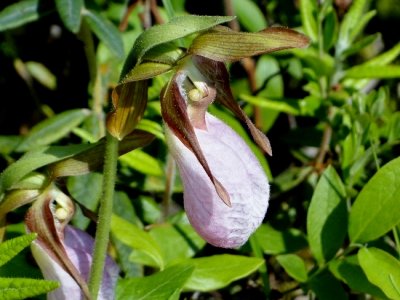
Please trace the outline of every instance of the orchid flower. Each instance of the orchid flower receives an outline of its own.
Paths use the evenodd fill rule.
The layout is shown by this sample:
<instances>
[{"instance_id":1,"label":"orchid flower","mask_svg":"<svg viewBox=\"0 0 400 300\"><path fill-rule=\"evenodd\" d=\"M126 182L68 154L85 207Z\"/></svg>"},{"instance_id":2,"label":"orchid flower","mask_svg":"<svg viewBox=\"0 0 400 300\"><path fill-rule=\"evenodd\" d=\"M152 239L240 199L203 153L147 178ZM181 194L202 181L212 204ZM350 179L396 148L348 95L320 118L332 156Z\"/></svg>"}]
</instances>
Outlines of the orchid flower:
<instances>
[{"instance_id":1,"label":"orchid flower","mask_svg":"<svg viewBox=\"0 0 400 300\"><path fill-rule=\"evenodd\" d=\"M26 217L26 224L28 232L36 232L39 236L31 245L32 253L43 274L46 279L55 280L60 282L62 286L48 294L47 299L61 300L62 299L90 299L87 283L89 273L92 262L92 255L94 244L94 239L88 234L67 224L74 213L74 206L71 199L53 186L45 192L37 199L29 210ZM107 256L103 279L98 299L113 299L116 282L118 278L119 269L115 262Z\"/></svg>"},{"instance_id":2,"label":"orchid flower","mask_svg":"<svg viewBox=\"0 0 400 300\"><path fill-rule=\"evenodd\" d=\"M268 139L249 119L234 99L229 84L229 76L225 63L239 60L246 57L279 50L306 46L310 43L307 37L295 31L281 27L268 28L256 33L237 32L218 24L231 20L230 17L187 16L174 19L169 23L151 28L138 37L122 71L121 82L113 91L113 100L114 110L108 115L107 128L112 135L121 140L135 127L143 114L147 100L147 79L166 72L173 70L173 75L160 95L162 116L166 125L167 143L178 165L184 186L184 204L190 223L205 240L218 247L235 248L243 245L263 220L268 206L269 192L269 184L264 172L255 156L243 140L228 126L207 112L208 105L215 101L227 107L247 126L255 142L268 154L272 155L271 147ZM174 47L173 41L191 34L197 34L188 48Z\"/></svg>"}]
</instances>

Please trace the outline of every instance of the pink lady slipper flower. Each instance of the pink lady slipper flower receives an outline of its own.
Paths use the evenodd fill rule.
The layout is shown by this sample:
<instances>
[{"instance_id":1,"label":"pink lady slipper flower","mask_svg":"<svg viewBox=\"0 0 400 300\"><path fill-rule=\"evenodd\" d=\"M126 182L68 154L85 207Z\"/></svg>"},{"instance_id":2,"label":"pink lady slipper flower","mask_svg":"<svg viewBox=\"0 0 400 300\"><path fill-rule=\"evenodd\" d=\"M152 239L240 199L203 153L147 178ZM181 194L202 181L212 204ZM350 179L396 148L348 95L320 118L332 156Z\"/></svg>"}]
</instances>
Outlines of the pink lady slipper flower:
<instances>
[{"instance_id":1,"label":"pink lady slipper flower","mask_svg":"<svg viewBox=\"0 0 400 300\"><path fill-rule=\"evenodd\" d=\"M70 198L55 188L44 193L37 199L29 210L26 217L26 224L28 232L36 232L39 236L32 244L31 249L34 257L42 272L45 279L59 281L61 286L48 294L47 299L51 300L74 299L91 299L87 284L88 277L92 261L92 255L94 244L94 239L85 232L75 228L67 224L74 213L74 207ZM103 300L114 299L114 292L119 273L119 269L115 262L109 257L107 257L101 287L98 298Z\"/></svg>"}]
</instances>

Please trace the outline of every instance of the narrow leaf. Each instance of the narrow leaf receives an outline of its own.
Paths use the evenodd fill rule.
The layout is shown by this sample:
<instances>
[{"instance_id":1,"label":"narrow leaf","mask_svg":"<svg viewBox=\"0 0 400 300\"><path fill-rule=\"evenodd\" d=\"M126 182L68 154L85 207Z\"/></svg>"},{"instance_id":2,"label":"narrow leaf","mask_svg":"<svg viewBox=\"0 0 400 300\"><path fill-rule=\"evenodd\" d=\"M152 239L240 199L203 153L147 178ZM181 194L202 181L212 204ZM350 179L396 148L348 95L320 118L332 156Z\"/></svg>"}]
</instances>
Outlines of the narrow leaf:
<instances>
[{"instance_id":1,"label":"narrow leaf","mask_svg":"<svg viewBox=\"0 0 400 300\"><path fill-rule=\"evenodd\" d=\"M298 256L294 254L287 254L285 255L280 255L276 257L276 258L278 262L285 270L289 275L295 279L300 282L306 282L308 277L306 267L304 261Z\"/></svg>"},{"instance_id":2,"label":"narrow leaf","mask_svg":"<svg viewBox=\"0 0 400 300\"><path fill-rule=\"evenodd\" d=\"M313 0L300 0L300 11L302 23L302 26L304 30L304 33L310 37L313 42L317 41L318 37L317 19L316 2Z\"/></svg>"},{"instance_id":3,"label":"narrow leaf","mask_svg":"<svg viewBox=\"0 0 400 300\"><path fill-rule=\"evenodd\" d=\"M71 32L76 33L79 31L81 22L81 12L83 8L84 2L83 4L83 0L56 0L56 6L61 18L64 24Z\"/></svg>"},{"instance_id":4,"label":"narrow leaf","mask_svg":"<svg viewBox=\"0 0 400 300\"><path fill-rule=\"evenodd\" d=\"M361 191L355 201L350 213L349 222L349 232L350 240L354 243L364 243L378 238L386 233L395 226L400 223L400 218L396 212L400 212L400 203L398 200L400 196L400 158L396 158L385 165L371 178Z\"/></svg>"},{"instance_id":5,"label":"narrow leaf","mask_svg":"<svg viewBox=\"0 0 400 300\"><path fill-rule=\"evenodd\" d=\"M124 50L123 43L120 32L118 31L117 27L113 24L106 18L94 11L85 9L83 12L84 17L91 29L96 35L106 46L116 57L122 59L124 56Z\"/></svg>"},{"instance_id":6,"label":"narrow leaf","mask_svg":"<svg viewBox=\"0 0 400 300\"><path fill-rule=\"evenodd\" d=\"M21 152L33 149L42 146L50 144L62 138L74 128L80 124L90 113L90 111L86 109L75 109L73 110L65 111L55 116L45 120L34 126L26 138L20 143L16 149L16 151Z\"/></svg>"},{"instance_id":7,"label":"narrow leaf","mask_svg":"<svg viewBox=\"0 0 400 300\"><path fill-rule=\"evenodd\" d=\"M195 266L195 270L189 280L185 285L185 289L201 291L210 291L224 287L234 281L247 276L254 272L264 263L263 259L258 258L224 254L225 255L217 255L201 258L197 258L188 260L188 263Z\"/></svg>"},{"instance_id":8,"label":"narrow leaf","mask_svg":"<svg viewBox=\"0 0 400 300\"><path fill-rule=\"evenodd\" d=\"M360 66L355 66L349 69L345 72L345 77L348 78L360 79L367 78L396 78L400 77L400 66L395 65L377 66L362 65Z\"/></svg>"},{"instance_id":9,"label":"narrow leaf","mask_svg":"<svg viewBox=\"0 0 400 300\"><path fill-rule=\"evenodd\" d=\"M40 63L32 61L30 61L25 64L27 69L32 77L34 78L44 86L51 90L53 90L56 88L57 80L55 76L44 65Z\"/></svg>"},{"instance_id":10,"label":"narrow leaf","mask_svg":"<svg viewBox=\"0 0 400 300\"><path fill-rule=\"evenodd\" d=\"M237 32L223 26L219 26L198 36L192 43L188 51L192 54L202 56L217 61L236 61L243 58L270 52L293 48L303 48L308 46L309 40L306 36L293 30L282 27L272 27L256 33Z\"/></svg>"},{"instance_id":11,"label":"narrow leaf","mask_svg":"<svg viewBox=\"0 0 400 300\"><path fill-rule=\"evenodd\" d=\"M362 248L358 253L358 257L360 264L366 275L369 281L379 287L385 293L388 298L393 299L400 299L400 264L399 260L395 258L386 252L377 248Z\"/></svg>"},{"instance_id":12,"label":"narrow leaf","mask_svg":"<svg viewBox=\"0 0 400 300\"><path fill-rule=\"evenodd\" d=\"M160 177L164 175L164 172L160 165L160 162L152 156L140 150L136 150L128 153L120 157L119 161L128 166L144 174L156 176Z\"/></svg>"},{"instance_id":13,"label":"narrow leaf","mask_svg":"<svg viewBox=\"0 0 400 300\"><path fill-rule=\"evenodd\" d=\"M2 243L0 243L0 267L9 261L25 248L29 246L34 239L36 238L36 234L28 234L30 235L25 235L15 238L6 241Z\"/></svg>"},{"instance_id":14,"label":"narrow leaf","mask_svg":"<svg viewBox=\"0 0 400 300\"><path fill-rule=\"evenodd\" d=\"M43 294L47 293L59 287L59 283L54 281L41 280L24 278L0 278L0 299L5 300L13 300L26 299L34 297Z\"/></svg>"},{"instance_id":15,"label":"narrow leaf","mask_svg":"<svg viewBox=\"0 0 400 300\"><path fill-rule=\"evenodd\" d=\"M116 300L122 300L126 299L135 300L143 299L149 300L170 299L176 292L181 290L183 286L194 270L193 266L187 265L178 265L165 269L164 271L148 276L140 278L130 278L119 280L116 291Z\"/></svg>"},{"instance_id":16,"label":"narrow leaf","mask_svg":"<svg viewBox=\"0 0 400 300\"><path fill-rule=\"evenodd\" d=\"M8 29L16 28L17 27L39 19L39 0L24 0L10 5L3 9L0 13L0 32Z\"/></svg>"},{"instance_id":17,"label":"narrow leaf","mask_svg":"<svg viewBox=\"0 0 400 300\"><path fill-rule=\"evenodd\" d=\"M341 245L346 235L347 221L347 211L345 199L345 191L343 183L333 167L329 166L324 172L319 180L314 192L308 211L307 220L307 230L310 247L317 261L321 264L327 261L333 257Z\"/></svg>"}]
</instances>

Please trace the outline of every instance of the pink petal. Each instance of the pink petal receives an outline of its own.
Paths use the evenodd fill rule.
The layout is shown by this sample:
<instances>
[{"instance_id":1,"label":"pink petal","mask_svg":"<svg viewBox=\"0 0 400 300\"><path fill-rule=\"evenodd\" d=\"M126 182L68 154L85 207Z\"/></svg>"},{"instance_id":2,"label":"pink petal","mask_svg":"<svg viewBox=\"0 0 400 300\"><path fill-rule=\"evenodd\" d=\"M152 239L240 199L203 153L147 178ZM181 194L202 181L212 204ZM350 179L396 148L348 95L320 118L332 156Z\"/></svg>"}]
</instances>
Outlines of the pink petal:
<instances>
[{"instance_id":1,"label":"pink petal","mask_svg":"<svg viewBox=\"0 0 400 300\"><path fill-rule=\"evenodd\" d=\"M206 115L207 130L195 129L196 135L202 150L213 174L228 191L232 205L230 208L220 200L212 183L194 154L167 128L167 137L171 151L177 162L184 185L184 198L185 210L192 225L195 229L206 241L215 246L226 248L235 248L243 245L254 231L261 223L265 215L268 206L269 192L269 184L264 172L255 156L246 144L230 127L208 113Z\"/></svg>"}]
</instances>

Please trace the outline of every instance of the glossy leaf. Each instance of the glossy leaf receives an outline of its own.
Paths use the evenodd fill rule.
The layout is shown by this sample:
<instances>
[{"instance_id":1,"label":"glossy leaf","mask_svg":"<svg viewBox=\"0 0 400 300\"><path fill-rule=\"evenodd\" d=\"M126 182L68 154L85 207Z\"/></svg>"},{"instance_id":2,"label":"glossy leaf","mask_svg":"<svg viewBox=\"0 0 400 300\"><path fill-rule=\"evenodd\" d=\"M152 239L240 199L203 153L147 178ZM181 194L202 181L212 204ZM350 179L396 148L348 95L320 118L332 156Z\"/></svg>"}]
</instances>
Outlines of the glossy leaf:
<instances>
[{"instance_id":1,"label":"glossy leaf","mask_svg":"<svg viewBox=\"0 0 400 300\"><path fill-rule=\"evenodd\" d=\"M256 271L264 262L264 260L259 258L249 257L234 255L223 254L188 260L188 264L195 266L195 269L192 275L185 285L185 289L201 291L209 291L221 288L229 284L234 281L247 276Z\"/></svg>"},{"instance_id":2,"label":"glossy leaf","mask_svg":"<svg viewBox=\"0 0 400 300\"><path fill-rule=\"evenodd\" d=\"M3 9L0 13L0 32L8 29L12 29L31 22L36 20L40 17L39 10L39 0L24 0L10 5Z\"/></svg>"},{"instance_id":3,"label":"glossy leaf","mask_svg":"<svg viewBox=\"0 0 400 300\"><path fill-rule=\"evenodd\" d=\"M148 276L140 278L130 278L119 280L116 291L116 299L119 300L127 299L134 300L148 300L171 299L176 293L180 291L187 280L191 275L194 269L193 266L187 265L177 265L168 268L161 272Z\"/></svg>"},{"instance_id":4,"label":"glossy leaf","mask_svg":"<svg viewBox=\"0 0 400 300\"><path fill-rule=\"evenodd\" d=\"M28 135L18 146L15 151L21 152L29 150L42 146L50 144L60 139L77 126L90 114L90 111L86 109L75 109L73 110L65 111L55 116L45 120L34 126Z\"/></svg>"},{"instance_id":5,"label":"glossy leaf","mask_svg":"<svg viewBox=\"0 0 400 300\"><path fill-rule=\"evenodd\" d=\"M84 0L56 0L55 2L59 14L64 24L71 32L76 33L79 31L81 22L81 12L83 8L84 4Z\"/></svg>"},{"instance_id":6,"label":"glossy leaf","mask_svg":"<svg viewBox=\"0 0 400 300\"><path fill-rule=\"evenodd\" d=\"M333 167L329 166L324 172L320 178L316 187L308 210L307 219L307 231L310 248L320 265L333 257L341 245L346 235L347 221L347 209L345 199L345 191L343 183Z\"/></svg>"},{"instance_id":7,"label":"glossy leaf","mask_svg":"<svg viewBox=\"0 0 400 300\"><path fill-rule=\"evenodd\" d=\"M0 243L0 266L4 265L25 248L29 246L34 239L36 238L36 234L30 234L11 239L6 241L2 243Z\"/></svg>"},{"instance_id":8,"label":"glossy leaf","mask_svg":"<svg viewBox=\"0 0 400 300\"><path fill-rule=\"evenodd\" d=\"M128 166L144 174L162 177L164 174L164 172L159 161L152 156L143 151L139 150L135 150L128 153L120 157L119 161Z\"/></svg>"},{"instance_id":9,"label":"glossy leaf","mask_svg":"<svg viewBox=\"0 0 400 300\"><path fill-rule=\"evenodd\" d=\"M163 269L164 265L164 261L159 247L152 237L148 233L129 222L115 215L113 215L111 222L111 233L119 240L133 249L137 249L144 253L158 266Z\"/></svg>"},{"instance_id":10,"label":"glossy leaf","mask_svg":"<svg viewBox=\"0 0 400 300\"><path fill-rule=\"evenodd\" d=\"M278 262L285 270L290 276L300 282L306 282L308 278L307 273L306 267L304 261L298 256L294 254L287 254L285 255L280 255L276 257L276 258Z\"/></svg>"},{"instance_id":11,"label":"glossy leaf","mask_svg":"<svg viewBox=\"0 0 400 300\"><path fill-rule=\"evenodd\" d=\"M264 108L268 108L268 109L293 115L299 115L300 113L300 101L296 100L286 99L273 100L258 96L242 95L238 97L249 103Z\"/></svg>"},{"instance_id":12,"label":"glossy leaf","mask_svg":"<svg viewBox=\"0 0 400 300\"><path fill-rule=\"evenodd\" d=\"M96 35L116 57L122 59L124 56L124 49L123 44L120 33L115 25L111 23L108 19L104 17L100 14L92 10L85 9L83 12L84 17L91 29Z\"/></svg>"},{"instance_id":13,"label":"glossy leaf","mask_svg":"<svg viewBox=\"0 0 400 300\"><path fill-rule=\"evenodd\" d=\"M348 78L360 79L367 78L396 78L400 77L400 66L395 65L377 66L371 66L368 65L364 66L355 66L349 69L345 72L345 77Z\"/></svg>"},{"instance_id":14,"label":"glossy leaf","mask_svg":"<svg viewBox=\"0 0 400 300\"><path fill-rule=\"evenodd\" d=\"M400 299L400 261L381 249L375 248L362 248L358 253L359 262L369 281L377 286L385 293L388 298L393 299Z\"/></svg>"},{"instance_id":15,"label":"glossy leaf","mask_svg":"<svg viewBox=\"0 0 400 300\"><path fill-rule=\"evenodd\" d=\"M398 200L400 196L400 157L391 161L384 166L371 178L358 195L351 210L349 220L349 232L350 240L354 243L362 243L374 240L385 234L396 225L400 223L400 218L395 212L400 211L400 203Z\"/></svg>"},{"instance_id":16,"label":"glossy leaf","mask_svg":"<svg viewBox=\"0 0 400 300\"><path fill-rule=\"evenodd\" d=\"M259 31L267 27L267 23L264 16L262 12L259 8L253 1L249 0L233 0L232 2L234 9L235 14L238 18L241 24L249 31L254 32Z\"/></svg>"},{"instance_id":17,"label":"glossy leaf","mask_svg":"<svg viewBox=\"0 0 400 300\"><path fill-rule=\"evenodd\" d=\"M59 287L59 283L54 281L40 280L36 279L20 278L0 278L0 298L3 300L12 300L25 299L37 296L51 291Z\"/></svg>"}]
</instances>

